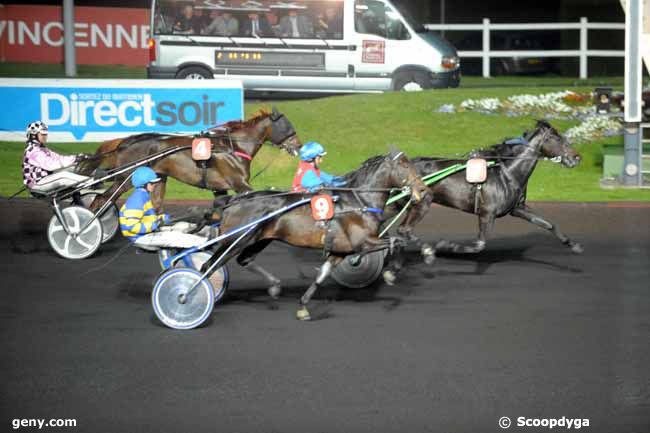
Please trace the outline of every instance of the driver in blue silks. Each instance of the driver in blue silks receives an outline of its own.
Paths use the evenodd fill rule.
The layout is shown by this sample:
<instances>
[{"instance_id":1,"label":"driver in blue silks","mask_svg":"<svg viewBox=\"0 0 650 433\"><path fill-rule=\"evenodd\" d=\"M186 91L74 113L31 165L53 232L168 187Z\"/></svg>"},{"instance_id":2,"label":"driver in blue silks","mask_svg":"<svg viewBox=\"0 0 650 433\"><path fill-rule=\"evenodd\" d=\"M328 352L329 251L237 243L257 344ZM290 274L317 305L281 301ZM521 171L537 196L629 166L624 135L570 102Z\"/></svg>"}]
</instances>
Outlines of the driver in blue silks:
<instances>
[{"instance_id":1,"label":"driver in blue silks","mask_svg":"<svg viewBox=\"0 0 650 433\"><path fill-rule=\"evenodd\" d=\"M134 171L131 181L135 189L119 210L119 221L122 234L136 246L146 250L156 250L162 248L188 248L199 245L208 239L204 237L184 232L192 228L190 224L181 221L171 226L172 218L167 214L157 214L153 206L150 193L154 192L155 184L161 181L157 174L149 167L139 167Z\"/></svg>"},{"instance_id":2,"label":"driver in blue silks","mask_svg":"<svg viewBox=\"0 0 650 433\"><path fill-rule=\"evenodd\" d=\"M302 146L299 152L300 162L292 183L292 191L297 192L305 192L314 190L323 187L336 187L345 185L345 180L339 176L334 176L322 171L319 167L326 152L323 146L319 142L310 141Z\"/></svg>"}]
</instances>

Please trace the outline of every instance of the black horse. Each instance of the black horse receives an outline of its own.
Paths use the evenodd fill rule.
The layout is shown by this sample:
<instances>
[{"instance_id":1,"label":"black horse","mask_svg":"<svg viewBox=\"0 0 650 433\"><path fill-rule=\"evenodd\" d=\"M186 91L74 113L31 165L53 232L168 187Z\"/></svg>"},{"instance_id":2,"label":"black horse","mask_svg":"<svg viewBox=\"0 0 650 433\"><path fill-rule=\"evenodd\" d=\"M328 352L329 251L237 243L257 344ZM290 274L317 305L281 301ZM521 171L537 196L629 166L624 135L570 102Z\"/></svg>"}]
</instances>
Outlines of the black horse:
<instances>
[{"instance_id":1,"label":"black horse","mask_svg":"<svg viewBox=\"0 0 650 433\"><path fill-rule=\"evenodd\" d=\"M573 241L559 230L557 226L533 212L526 204L526 195L528 181L540 158L547 158L570 168L574 167L580 162L581 156L571 148L564 137L546 121L538 121L534 130L517 139L507 141L484 150L473 152L470 156L497 162L495 166L488 168L488 179L479 187L466 181L464 171L458 172L430 185L427 197L436 203L479 215L479 231L477 240L468 246L445 240L438 241L434 248L424 243L421 250L426 262L432 263L436 251L456 253L477 253L485 249L486 239L492 228L495 219L508 215L521 218L552 233L575 253L580 253L584 250L579 243ZM411 241L420 242L413 234L413 228L427 214L431 204L424 200L409 209L397 233ZM424 157L419 157L412 160L419 175L424 176L458 163L463 163L467 161ZM401 256L397 254L398 259L392 262L384 273L385 280L391 284L395 279L394 272L400 268ZM397 202L391 213L395 213L406 201Z\"/></svg>"},{"instance_id":2,"label":"black horse","mask_svg":"<svg viewBox=\"0 0 650 433\"><path fill-rule=\"evenodd\" d=\"M412 201L419 202L427 189L417 174L413 166L403 153L392 152L387 156L380 156L369 159L357 170L344 176L347 182L346 186L329 192L337 195L334 217L328 221L314 221L309 205L302 205L258 225L238 239L234 236L218 244L211 258L203 267L204 272L218 260L220 266L235 256L240 265L266 279L269 285L269 293L273 298L280 295L280 280L253 262L255 257L275 239L302 248L322 249L327 257L315 281L300 299L301 307L296 316L301 320L309 320L310 316L306 306L318 287L327 277L333 268L346 256L389 247L389 242L378 237L384 207L391 189L409 187ZM226 199L223 208L215 211L214 218L220 220L222 233L226 233L267 214L300 201L310 195L301 193L279 193L272 191L261 191Z\"/></svg>"}]
</instances>

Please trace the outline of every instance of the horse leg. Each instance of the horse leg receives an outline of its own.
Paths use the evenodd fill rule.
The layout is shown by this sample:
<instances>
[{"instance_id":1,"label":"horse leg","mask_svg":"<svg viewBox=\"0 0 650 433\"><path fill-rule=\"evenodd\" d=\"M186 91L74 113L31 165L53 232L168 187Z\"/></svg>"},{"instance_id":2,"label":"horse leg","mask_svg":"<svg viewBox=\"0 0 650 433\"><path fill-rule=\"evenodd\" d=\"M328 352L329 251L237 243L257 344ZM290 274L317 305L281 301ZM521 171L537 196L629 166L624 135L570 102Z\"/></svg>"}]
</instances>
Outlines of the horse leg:
<instances>
[{"instance_id":1,"label":"horse leg","mask_svg":"<svg viewBox=\"0 0 650 433\"><path fill-rule=\"evenodd\" d=\"M229 260L238 255L244 250L246 245L258 234L256 228L251 234L239 236L236 240L232 240L227 239L222 242L213 250L210 258L201 266L200 271L203 274L214 265L217 260L219 260L219 266L223 266L228 263Z\"/></svg>"},{"instance_id":2,"label":"horse leg","mask_svg":"<svg viewBox=\"0 0 650 433\"><path fill-rule=\"evenodd\" d=\"M362 255L373 251L388 250L393 258L388 263L382 273L382 276L385 282L389 285L394 285L397 275L403 264L403 259L402 252L405 245L404 239L400 237L390 237L389 239L381 238L375 236L371 236L365 239L361 249L354 255L360 260Z\"/></svg>"},{"instance_id":3,"label":"horse leg","mask_svg":"<svg viewBox=\"0 0 650 433\"><path fill-rule=\"evenodd\" d=\"M113 202L116 202L122 194L123 194L131 188L130 182L126 182L120 189L120 186L125 179L124 177L120 177L115 179L113 183L103 194L99 194L93 201L90 206L89 209L94 212L101 208L108 199L114 194Z\"/></svg>"},{"instance_id":4,"label":"horse leg","mask_svg":"<svg viewBox=\"0 0 650 433\"><path fill-rule=\"evenodd\" d=\"M413 232L415 225L423 219L430 209L433 196L431 194L427 194L421 202L416 204L408 211L404 220L397 229L397 234L405 238L407 242L414 243L419 246L423 260L428 265L434 264L435 256L435 250L429 243L421 241ZM401 250L398 250L398 260L403 259ZM391 264L398 263L391 261Z\"/></svg>"},{"instance_id":5,"label":"horse leg","mask_svg":"<svg viewBox=\"0 0 650 433\"><path fill-rule=\"evenodd\" d=\"M249 271L260 276L266 280L269 285L268 294L274 299L278 299L281 292L280 280L272 274L254 262L257 255L265 248L269 245L272 239L265 239L248 246L247 246L237 258L237 263Z\"/></svg>"},{"instance_id":6,"label":"horse leg","mask_svg":"<svg viewBox=\"0 0 650 433\"><path fill-rule=\"evenodd\" d=\"M495 218L493 212L479 215L479 233L476 241L475 241L470 245L465 245L445 240L438 242L435 247L436 251L439 251L462 254L473 254L481 252L485 249L486 239L493 226Z\"/></svg>"},{"instance_id":7,"label":"horse leg","mask_svg":"<svg viewBox=\"0 0 650 433\"><path fill-rule=\"evenodd\" d=\"M156 184L154 189L151 195L151 200L155 210L158 215L162 209L163 200L166 190L166 186L167 176L161 176L161 181Z\"/></svg>"},{"instance_id":8,"label":"horse leg","mask_svg":"<svg viewBox=\"0 0 650 433\"><path fill-rule=\"evenodd\" d=\"M307 308L307 305L318 288L330 274L333 267L341 261L341 257L333 256L329 256L320 269L317 277L300 299L300 307L296 314L297 320L307 321L312 319Z\"/></svg>"},{"instance_id":9,"label":"horse leg","mask_svg":"<svg viewBox=\"0 0 650 433\"><path fill-rule=\"evenodd\" d=\"M536 214L532 210L526 206L521 207L516 207L511 213L511 215L525 220L537 226L547 230L557 237L564 245L570 248L572 252L579 254L583 252L583 248L581 244L573 241L558 229L556 225Z\"/></svg>"}]
</instances>

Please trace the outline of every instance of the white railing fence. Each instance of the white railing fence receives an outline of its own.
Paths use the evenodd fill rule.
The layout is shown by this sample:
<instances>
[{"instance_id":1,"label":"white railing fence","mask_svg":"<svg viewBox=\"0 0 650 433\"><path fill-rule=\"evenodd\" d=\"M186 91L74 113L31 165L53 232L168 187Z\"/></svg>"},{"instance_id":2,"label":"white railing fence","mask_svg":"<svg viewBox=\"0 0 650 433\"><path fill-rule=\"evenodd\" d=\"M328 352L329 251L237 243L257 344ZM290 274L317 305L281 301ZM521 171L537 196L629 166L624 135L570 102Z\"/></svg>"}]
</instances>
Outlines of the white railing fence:
<instances>
[{"instance_id":1,"label":"white railing fence","mask_svg":"<svg viewBox=\"0 0 650 433\"><path fill-rule=\"evenodd\" d=\"M490 59L496 57L578 57L580 60L579 79L588 79L588 57L625 57L625 50L588 50L588 30L625 30L625 23L608 23L588 22L587 17L582 17L578 23L533 23L511 24L492 24L488 18L484 18L482 24L424 24L428 30L443 31L482 31L482 51L458 51L460 58L482 58L482 67L483 77L490 77ZM490 50L490 31L515 30L521 31L534 30L580 30L580 48L576 50L498 50L494 51Z\"/></svg>"}]
</instances>

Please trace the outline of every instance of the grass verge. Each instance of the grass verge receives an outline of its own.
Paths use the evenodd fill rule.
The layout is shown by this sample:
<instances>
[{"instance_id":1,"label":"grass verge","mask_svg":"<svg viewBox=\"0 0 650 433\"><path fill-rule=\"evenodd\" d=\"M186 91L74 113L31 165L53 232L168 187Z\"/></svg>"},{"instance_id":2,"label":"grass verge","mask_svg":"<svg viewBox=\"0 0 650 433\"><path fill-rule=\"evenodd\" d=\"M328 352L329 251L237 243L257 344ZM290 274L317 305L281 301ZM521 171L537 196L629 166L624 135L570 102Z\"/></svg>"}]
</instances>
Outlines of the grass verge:
<instances>
[{"instance_id":1,"label":"grass verge","mask_svg":"<svg viewBox=\"0 0 650 433\"><path fill-rule=\"evenodd\" d=\"M458 104L466 98L503 97L523 93L536 94L568 89L566 86L466 88L426 91L417 93L396 93L338 96L317 99L277 102L277 106L294 124L302 141L315 140L325 145L328 153L323 165L324 170L337 175L353 169L370 156L385 152L390 144L394 144L411 156L453 156L474 149L491 145L506 137L514 137L533 127L535 119L528 117L510 117L472 113L447 114L435 112L440 105L449 103ZM541 161L531 179L528 194L531 200L585 201L650 200L650 190L603 190L599 185L602 169L602 148L604 144L622 145L622 137L610 137L604 140L576 146L584 159L577 168L567 169L549 162ZM253 174L270 163L270 167L252 183L255 188L273 187L288 188L298 161L281 151L266 144L253 163ZM0 194L7 196L21 188L21 168L23 143L0 142ZM173 199L193 199L210 198L210 193L175 182L170 182L167 197ZM52 148L65 153L92 152L98 145L90 143L71 143L67 144L52 144ZM571 121L551 121L561 132L576 124ZM245 106L247 116L265 104L250 103ZM577 92L590 91L593 87L571 87Z\"/></svg>"}]
</instances>

